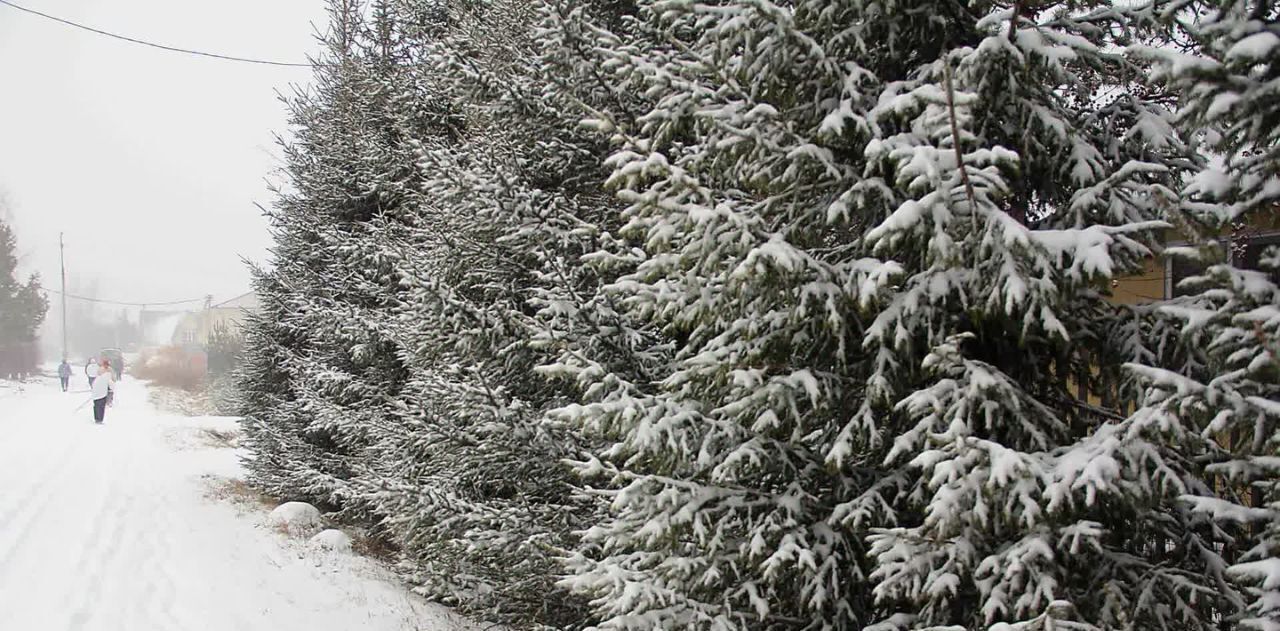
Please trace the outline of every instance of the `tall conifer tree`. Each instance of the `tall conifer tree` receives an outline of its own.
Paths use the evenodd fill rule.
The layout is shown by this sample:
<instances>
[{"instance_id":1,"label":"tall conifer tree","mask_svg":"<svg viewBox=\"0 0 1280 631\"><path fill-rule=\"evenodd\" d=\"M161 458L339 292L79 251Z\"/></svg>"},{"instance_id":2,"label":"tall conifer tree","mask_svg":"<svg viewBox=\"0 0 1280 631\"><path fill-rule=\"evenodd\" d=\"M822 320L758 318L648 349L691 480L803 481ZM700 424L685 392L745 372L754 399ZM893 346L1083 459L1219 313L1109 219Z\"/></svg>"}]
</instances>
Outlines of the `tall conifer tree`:
<instances>
[{"instance_id":1,"label":"tall conifer tree","mask_svg":"<svg viewBox=\"0 0 1280 631\"><path fill-rule=\"evenodd\" d=\"M1152 5L1125 7L1108 2L1060 3L846 2L639 2L635 18L615 25L593 18L594 4L568 2L552 32L574 34L565 55L592 59L600 93L651 98L638 109L606 104L585 114L621 145L611 160L637 268L602 290L634 320L656 324L673 352L645 384L595 369L578 374L593 401L557 413L614 443L578 470L612 480L611 519L589 530L567 583L591 596L606 628L906 628L1073 625L1094 629L1179 623L1207 629L1231 597L1222 586L1216 529L1176 503L1182 489L1205 489L1182 453L1152 435L1159 432L1092 404L1078 389L1081 369L1110 356L1104 341L1116 317L1104 294L1112 278L1138 270L1193 155L1171 126L1166 102L1116 48L1141 37L1164 37Z\"/></svg>"},{"instance_id":2,"label":"tall conifer tree","mask_svg":"<svg viewBox=\"0 0 1280 631\"><path fill-rule=\"evenodd\" d=\"M36 336L48 310L48 301L42 292L39 276L34 274L22 283L17 270L18 262L16 236L10 225L0 219L0 377L24 375L34 371L37 358L35 352Z\"/></svg>"},{"instance_id":3,"label":"tall conifer tree","mask_svg":"<svg viewBox=\"0 0 1280 631\"><path fill-rule=\"evenodd\" d=\"M1275 226L1280 195L1280 131L1276 130L1280 105L1280 11L1271 2L1243 0L1189 3L1183 16L1192 16L1192 44L1187 52L1156 49L1144 51L1160 61L1156 74L1183 95L1178 123L1189 133L1200 137L1216 160L1187 183L1186 194L1193 203L1179 215L1179 227L1198 247L1179 248L1170 254L1208 266L1204 274L1186 280L1181 288L1190 295L1162 308L1160 312L1182 324L1182 344L1206 354L1205 370L1191 373L1136 366L1132 369L1152 386L1136 415L1157 424L1190 426L1215 442L1205 458L1215 489L1187 489L1186 502L1200 513L1215 518L1230 535L1227 574L1247 592L1247 610L1229 612L1226 618L1246 629L1280 630L1280 375L1280 287L1280 260L1274 247L1265 252L1249 238L1257 229ZM1244 269L1249 259L1261 259L1255 269Z\"/></svg>"}]
</instances>

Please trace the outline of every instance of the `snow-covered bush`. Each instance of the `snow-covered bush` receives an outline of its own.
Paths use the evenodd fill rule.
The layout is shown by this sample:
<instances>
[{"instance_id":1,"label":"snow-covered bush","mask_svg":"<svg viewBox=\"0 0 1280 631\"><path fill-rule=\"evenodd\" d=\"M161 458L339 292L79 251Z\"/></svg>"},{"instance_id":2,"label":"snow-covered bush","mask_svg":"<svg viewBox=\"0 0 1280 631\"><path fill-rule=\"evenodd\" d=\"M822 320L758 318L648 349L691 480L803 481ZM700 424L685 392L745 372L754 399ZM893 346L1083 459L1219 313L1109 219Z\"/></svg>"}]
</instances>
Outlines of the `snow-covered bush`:
<instances>
[{"instance_id":1,"label":"snow-covered bush","mask_svg":"<svg viewBox=\"0 0 1280 631\"><path fill-rule=\"evenodd\" d=\"M352 540L345 532L335 529L328 529L318 532L309 539L309 544L318 549L341 554L351 553L352 549Z\"/></svg>"},{"instance_id":2,"label":"snow-covered bush","mask_svg":"<svg viewBox=\"0 0 1280 631\"><path fill-rule=\"evenodd\" d=\"M323 527L323 519L319 510L313 505L303 502L287 502L273 509L268 516L268 524L273 527L293 537L311 537L320 531Z\"/></svg>"}]
</instances>

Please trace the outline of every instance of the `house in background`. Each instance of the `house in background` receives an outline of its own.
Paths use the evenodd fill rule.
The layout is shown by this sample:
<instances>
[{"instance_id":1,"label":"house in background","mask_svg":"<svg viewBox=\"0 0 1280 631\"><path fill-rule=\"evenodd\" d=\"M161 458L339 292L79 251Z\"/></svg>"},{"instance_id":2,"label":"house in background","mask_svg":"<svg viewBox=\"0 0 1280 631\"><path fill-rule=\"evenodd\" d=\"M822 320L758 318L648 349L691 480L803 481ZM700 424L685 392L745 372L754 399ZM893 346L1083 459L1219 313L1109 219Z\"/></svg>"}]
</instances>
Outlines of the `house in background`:
<instances>
[{"instance_id":1,"label":"house in background","mask_svg":"<svg viewBox=\"0 0 1280 631\"><path fill-rule=\"evenodd\" d=\"M1178 286L1183 279L1201 274L1205 266L1161 256L1147 259L1141 274L1117 279L1112 283L1112 301L1121 304L1142 304L1171 299L1185 294L1189 291ZM1271 216L1240 229L1235 235L1219 237L1220 243L1227 248L1230 262L1240 268L1257 270L1260 266L1261 255L1268 247L1280 245L1280 217ZM1183 235L1171 232L1166 237L1166 246L1173 247L1190 245Z\"/></svg>"},{"instance_id":2,"label":"house in background","mask_svg":"<svg viewBox=\"0 0 1280 631\"><path fill-rule=\"evenodd\" d=\"M1144 260L1143 270L1137 275L1116 279L1112 284L1111 302L1128 305L1149 303L1166 299L1166 287L1168 283L1169 273L1167 269L1167 262L1162 258L1152 256Z\"/></svg>"},{"instance_id":3,"label":"house in background","mask_svg":"<svg viewBox=\"0 0 1280 631\"><path fill-rule=\"evenodd\" d=\"M258 309L260 302L255 292L249 292L221 303L208 305L202 310L189 313L179 321L173 332L171 343L176 346L191 347L202 347L207 344L213 332L221 329L236 330L241 328L247 315Z\"/></svg>"},{"instance_id":4,"label":"house in background","mask_svg":"<svg viewBox=\"0 0 1280 631\"><path fill-rule=\"evenodd\" d=\"M1206 266L1163 255L1147 257L1139 274L1112 280L1110 301L1117 304L1134 305L1158 303L1188 294L1193 291L1179 286L1180 282L1189 277L1201 275ZM1272 246L1280 246L1280 218L1271 216L1240 228L1234 234L1221 236L1216 239L1227 251L1230 262L1240 268L1258 270L1263 251ZM1114 384L1100 383L1095 379L1082 379L1075 382L1087 381L1093 384L1088 388L1076 385L1078 399L1091 405L1102 407L1121 415L1128 415L1135 407L1137 402L1120 397L1112 388ZM1185 236L1171 230L1164 237L1165 247L1179 247L1191 245ZM1089 367L1090 376L1096 378L1098 374L1096 367ZM1273 281L1280 283L1280 274L1273 272Z\"/></svg>"}]
</instances>

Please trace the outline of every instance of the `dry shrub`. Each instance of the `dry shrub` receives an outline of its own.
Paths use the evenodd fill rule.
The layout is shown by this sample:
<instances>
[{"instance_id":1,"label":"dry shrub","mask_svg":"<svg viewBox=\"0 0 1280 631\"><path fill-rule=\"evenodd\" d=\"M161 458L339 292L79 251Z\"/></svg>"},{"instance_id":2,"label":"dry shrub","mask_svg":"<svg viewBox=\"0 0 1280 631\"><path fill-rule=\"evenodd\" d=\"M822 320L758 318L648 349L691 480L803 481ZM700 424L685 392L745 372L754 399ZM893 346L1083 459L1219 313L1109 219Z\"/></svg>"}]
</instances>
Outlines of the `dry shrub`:
<instances>
[{"instance_id":1,"label":"dry shrub","mask_svg":"<svg viewBox=\"0 0 1280 631\"><path fill-rule=\"evenodd\" d=\"M202 388L207 372L206 362L201 354L191 352L177 346L168 346L143 352L135 367L130 371L136 376L156 384L195 392Z\"/></svg>"},{"instance_id":2,"label":"dry shrub","mask_svg":"<svg viewBox=\"0 0 1280 631\"><path fill-rule=\"evenodd\" d=\"M352 550L358 555L378 560L390 565L399 560L400 548L387 537L375 534L363 528L354 531Z\"/></svg>"},{"instance_id":3,"label":"dry shrub","mask_svg":"<svg viewBox=\"0 0 1280 631\"><path fill-rule=\"evenodd\" d=\"M207 392L202 390L192 391L179 388L158 385L152 381L148 392L150 402L158 409L170 414L191 417L216 415L216 411L211 402Z\"/></svg>"},{"instance_id":4,"label":"dry shrub","mask_svg":"<svg viewBox=\"0 0 1280 631\"><path fill-rule=\"evenodd\" d=\"M278 504L275 500L255 489L243 480L236 478L228 478L211 475L205 475L206 497L217 500L229 502L245 508L249 508L269 510Z\"/></svg>"},{"instance_id":5,"label":"dry shrub","mask_svg":"<svg viewBox=\"0 0 1280 631\"><path fill-rule=\"evenodd\" d=\"M218 448L238 448L240 445L240 433L237 431L208 428L201 428L200 434L208 446Z\"/></svg>"}]
</instances>

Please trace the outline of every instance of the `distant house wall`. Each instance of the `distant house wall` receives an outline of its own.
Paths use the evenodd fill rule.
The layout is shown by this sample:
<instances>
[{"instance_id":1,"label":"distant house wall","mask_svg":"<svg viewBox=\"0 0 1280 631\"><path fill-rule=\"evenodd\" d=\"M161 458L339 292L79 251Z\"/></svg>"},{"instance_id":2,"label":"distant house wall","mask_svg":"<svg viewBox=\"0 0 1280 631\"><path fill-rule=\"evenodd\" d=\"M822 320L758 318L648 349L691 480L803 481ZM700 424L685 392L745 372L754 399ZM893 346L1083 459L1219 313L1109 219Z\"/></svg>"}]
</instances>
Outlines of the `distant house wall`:
<instances>
[{"instance_id":1,"label":"distant house wall","mask_svg":"<svg viewBox=\"0 0 1280 631\"><path fill-rule=\"evenodd\" d=\"M1188 277L1201 273L1203 267L1193 263L1161 256L1148 258L1144 263L1141 273L1116 279L1112 285L1111 302L1119 304L1141 304L1171 299L1185 290L1179 288L1179 282ZM1247 229L1242 240L1246 244L1243 252L1228 252L1233 265L1249 269L1257 269L1261 252L1268 247L1280 245L1280 226L1274 218ZM1186 246L1188 242L1185 236L1171 232L1164 237L1168 246ZM1217 238L1228 249L1230 237L1221 236Z\"/></svg>"},{"instance_id":2,"label":"distant house wall","mask_svg":"<svg viewBox=\"0 0 1280 631\"><path fill-rule=\"evenodd\" d=\"M1188 290L1179 288L1179 282L1188 277L1200 274L1204 268L1194 263L1163 256L1153 256L1145 260L1140 273L1116 279L1112 283L1110 301L1117 304L1131 305L1158 302L1171 299ZM1265 248L1275 245L1280 246L1280 219L1272 216L1255 221L1243 234L1244 252L1229 251L1228 255L1234 265L1250 269L1257 269L1259 256ZM1121 413L1128 413L1136 403L1131 401L1111 401L1092 392L1079 395L1089 403L1115 409ZM1170 231L1163 236L1166 246L1189 246L1186 236ZM1229 236L1223 235L1217 237L1224 247L1229 246ZM1079 390L1074 383L1071 388Z\"/></svg>"},{"instance_id":3,"label":"distant house wall","mask_svg":"<svg viewBox=\"0 0 1280 631\"><path fill-rule=\"evenodd\" d=\"M206 309L188 314L175 328L172 343L181 346L202 346L207 343L211 333L221 327L237 329L242 326L248 313L257 309L260 303L255 293L250 292Z\"/></svg>"},{"instance_id":4,"label":"distant house wall","mask_svg":"<svg viewBox=\"0 0 1280 631\"><path fill-rule=\"evenodd\" d=\"M1143 263L1143 269L1139 274L1118 279L1113 283L1111 301L1120 304L1142 304L1166 299L1166 287L1167 275L1165 262L1161 259L1153 256L1146 259Z\"/></svg>"}]
</instances>

